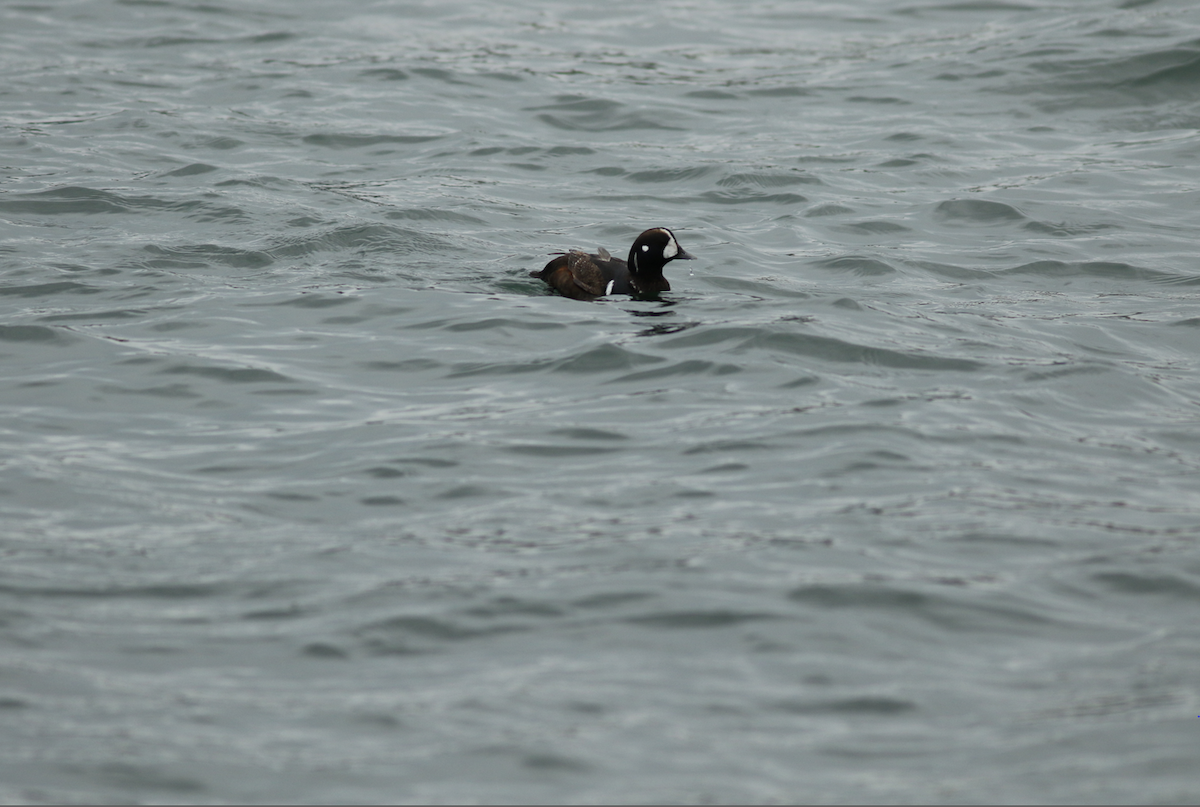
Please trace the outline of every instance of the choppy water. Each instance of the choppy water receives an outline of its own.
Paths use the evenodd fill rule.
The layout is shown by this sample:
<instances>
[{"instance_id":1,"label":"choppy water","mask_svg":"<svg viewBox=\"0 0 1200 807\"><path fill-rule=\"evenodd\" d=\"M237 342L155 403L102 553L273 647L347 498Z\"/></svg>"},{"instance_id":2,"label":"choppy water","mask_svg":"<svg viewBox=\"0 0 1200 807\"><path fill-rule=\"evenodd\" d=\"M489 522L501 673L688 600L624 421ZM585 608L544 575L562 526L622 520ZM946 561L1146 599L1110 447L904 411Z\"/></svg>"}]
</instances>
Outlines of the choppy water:
<instances>
[{"instance_id":1,"label":"choppy water","mask_svg":"<svg viewBox=\"0 0 1200 807\"><path fill-rule=\"evenodd\" d=\"M1200 247L1200 7L1188 0L754 2L216 2L66 0L0 8L0 354L0 801L1196 801L1200 695ZM674 290L658 301L561 299L527 276L558 249L603 245L620 255L643 227L669 225L699 261L667 267Z\"/></svg>"}]
</instances>

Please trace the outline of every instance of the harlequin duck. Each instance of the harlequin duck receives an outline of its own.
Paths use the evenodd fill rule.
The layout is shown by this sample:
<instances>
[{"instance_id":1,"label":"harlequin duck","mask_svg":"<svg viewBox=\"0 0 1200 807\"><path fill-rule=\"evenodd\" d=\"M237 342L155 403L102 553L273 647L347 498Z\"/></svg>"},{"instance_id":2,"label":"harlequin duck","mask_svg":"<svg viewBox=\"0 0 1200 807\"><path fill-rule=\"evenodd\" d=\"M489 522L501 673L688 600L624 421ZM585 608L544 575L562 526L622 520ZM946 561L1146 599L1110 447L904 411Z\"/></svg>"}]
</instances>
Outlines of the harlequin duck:
<instances>
[{"instance_id":1,"label":"harlequin duck","mask_svg":"<svg viewBox=\"0 0 1200 807\"><path fill-rule=\"evenodd\" d=\"M651 296L671 288L662 273L665 264L674 259L690 260L695 258L680 247L671 231L665 228L652 228L641 233L630 248L628 262L612 256L601 247L596 255L574 250L568 253L560 253L540 271L530 273L531 277L540 278L563 295L575 299L589 301L610 294L623 294L635 296Z\"/></svg>"}]
</instances>

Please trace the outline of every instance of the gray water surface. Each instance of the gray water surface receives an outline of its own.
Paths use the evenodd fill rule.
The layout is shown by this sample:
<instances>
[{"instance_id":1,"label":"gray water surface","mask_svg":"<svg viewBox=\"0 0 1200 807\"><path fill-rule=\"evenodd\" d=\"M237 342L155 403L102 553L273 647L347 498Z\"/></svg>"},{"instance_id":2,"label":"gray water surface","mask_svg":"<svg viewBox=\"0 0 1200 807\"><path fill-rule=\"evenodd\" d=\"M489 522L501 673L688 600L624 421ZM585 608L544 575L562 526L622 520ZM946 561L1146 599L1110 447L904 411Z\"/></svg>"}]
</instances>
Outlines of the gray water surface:
<instances>
[{"instance_id":1,"label":"gray water surface","mask_svg":"<svg viewBox=\"0 0 1200 807\"><path fill-rule=\"evenodd\" d=\"M0 801L163 802L1195 802L1200 799L1200 307L1200 7L1190 0L1112 0L572 3L562 0L194 3L170 0L37 0L0 9ZM668 226L699 260L667 266L673 290L656 300L567 301L527 275L558 249L606 247L618 256L646 226Z\"/></svg>"}]
</instances>

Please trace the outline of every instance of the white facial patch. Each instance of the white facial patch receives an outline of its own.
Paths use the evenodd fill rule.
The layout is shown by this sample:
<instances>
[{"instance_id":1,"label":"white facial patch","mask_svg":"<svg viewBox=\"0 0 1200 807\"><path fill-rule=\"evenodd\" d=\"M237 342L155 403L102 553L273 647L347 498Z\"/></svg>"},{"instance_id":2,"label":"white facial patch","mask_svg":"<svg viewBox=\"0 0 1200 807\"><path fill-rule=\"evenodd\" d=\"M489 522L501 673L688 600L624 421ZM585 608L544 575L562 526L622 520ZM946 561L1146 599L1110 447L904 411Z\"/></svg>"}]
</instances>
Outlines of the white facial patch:
<instances>
[{"instance_id":1,"label":"white facial patch","mask_svg":"<svg viewBox=\"0 0 1200 807\"><path fill-rule=\"evenodd\" d=\"M642 251L645 252L646 252L649 250L649 246L647 245L643 245L642 247Z\"/></svg>"},{"instance_id":2,"label":"white facial patch","mask_svg":"<svg viewBox=\"0 0 1200 807\"><path fill-rule=\"evenodd\" d=\"M663 252L663 256L664 260L669 260L675 257L679 252L679 248L675 239L671 236Z\"/></svg>"},{"instance_id":3,"label":"white facial patch","mask_svg":"<svg viewBox=\"0 0 1200 807\"><path fill-rule=\"evenodd\" d=\"M606 295L611 294L615 284L615 279L609 281L606 287L604 294Z\"/></svg>"}]
</instances>

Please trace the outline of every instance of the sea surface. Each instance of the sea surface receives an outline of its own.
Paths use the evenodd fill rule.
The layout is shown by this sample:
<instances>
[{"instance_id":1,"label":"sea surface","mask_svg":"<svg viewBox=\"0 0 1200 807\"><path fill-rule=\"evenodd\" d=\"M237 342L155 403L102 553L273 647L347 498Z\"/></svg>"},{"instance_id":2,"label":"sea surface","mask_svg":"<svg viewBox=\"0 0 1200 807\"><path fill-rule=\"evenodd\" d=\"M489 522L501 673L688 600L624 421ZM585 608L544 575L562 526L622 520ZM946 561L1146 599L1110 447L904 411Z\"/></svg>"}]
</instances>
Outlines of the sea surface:
<instances>
[{"instance_id":1,"label":"sea surface","mask_svg":"<svg viewBox=\"0 0 1200 807\"><path fill-rule=\"evenodd\" d=\"M1197 803L1200 793L1200 5L1193 0L422 1L29 0L0 7L0 802L780 802ZM565 300L528 275L561 249L605 247L618 256L648 226L667 226L698 260L666 267L672 290L655 299Z\"/></svg>"}]
</instances>

